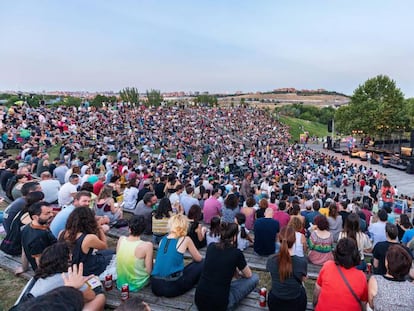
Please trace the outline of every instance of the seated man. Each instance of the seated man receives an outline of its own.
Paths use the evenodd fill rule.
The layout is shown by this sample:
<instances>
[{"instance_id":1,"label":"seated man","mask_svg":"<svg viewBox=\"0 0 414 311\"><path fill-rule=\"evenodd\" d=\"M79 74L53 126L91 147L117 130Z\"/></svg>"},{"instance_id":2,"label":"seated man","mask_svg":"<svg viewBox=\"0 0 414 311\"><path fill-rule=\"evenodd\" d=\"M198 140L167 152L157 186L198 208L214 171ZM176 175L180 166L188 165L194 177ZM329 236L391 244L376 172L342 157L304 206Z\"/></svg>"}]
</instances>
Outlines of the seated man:
<instances>
[{"instance_id":1,"label":"seated man","mask_svg":"<svg viewBox=\"0 0 414 311\"><path fill-rule=\"evenodd\" d=\"M28 212L32 221L32 222L24 227L22 231L22 237L21 235L23 249L27 258L33 269L35 271L37 268L41 254L45 248L55 243L56 239L53 235L49 228L51 222L53 217L53 209L47 202L43 201L32 204L28 209Z\"/></svg>"},{"instance_id":2,"label":"seated man","mask_svg":"<svg viewBox=\"0 0 414 311\"><path fill-rule=\"evenodd\" d=\"M55 217L52 221L50 225L50 229L55 237L58 238L59 233L64 229L68 218L71 213L75 208L80 207L85 207L89 208L89 204L91 199L91 193L87 191L80 191L75 194L74 200L72 204L62 209Z\"/></svg>"},{"instance_id":3,"label":"seated man","mask_svg":"<svg viewBox=\"0 0 414 311\"><path fill-rule=\"evenodd\" d=\"M257 219L254 225L254 232L255 236L254 243L254 250L258 255L263 256L267 256L275 253L277 250L276 248L277 238L279 231L280 226L278 221L273 219L273 209L268 207L265 211L265 217Z\"/></svg>"},{"instance_id":4,"label":"seated man","mask_svg":"<svg viewBox=\"0 0 414 311\"><path fill-rule=\"evenodd\" d=\"M385 229L386 231L386 235L387 241L378 242L375 246L373 250L373 274L385 275L387 271L386 270L385 262L386 254L390 246L394 244L399 244L398 239L398 229L396 225L390 223L386 223ZM409 249L404 246L403 247L407 250L410 255L412 255ZM414 272L413 268L410 270L410 277Z\"/></svg>"}]
</instances>

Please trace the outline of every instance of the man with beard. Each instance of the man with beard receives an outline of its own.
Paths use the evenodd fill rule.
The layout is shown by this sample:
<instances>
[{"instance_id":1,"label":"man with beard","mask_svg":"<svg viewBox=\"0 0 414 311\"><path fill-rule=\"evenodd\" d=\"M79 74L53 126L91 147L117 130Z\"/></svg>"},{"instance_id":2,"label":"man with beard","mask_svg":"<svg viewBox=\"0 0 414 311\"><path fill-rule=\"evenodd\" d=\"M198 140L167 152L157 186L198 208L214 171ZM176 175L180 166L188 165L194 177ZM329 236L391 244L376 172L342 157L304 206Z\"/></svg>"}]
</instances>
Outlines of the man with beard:
<instances>
[{"instance_id":1,"label":"man with beard","mask_svg":"<svg viewBox=\"0 0 414 311\"><path fill-rule=\"evenodd\" d=\"M89 207L91 199L91 193L87 191L83 190L78 192L75 194L73 203L68 206L57 213L50 225L50 229L55 237L58 238L60 232L65 229L66 224L67 220L74 209L80 207ZM108 221L109 223L109 218Z\"/></svg>"},{"instance_id":2,"label":"man with beard","mask_svg":"<svg viewBox=\"0 0 414 311\"><path fill-rule=\"evenodd\" d=\"M49 203L43 201L32 204L28 209L28 212L32 220L31 223L25 226L22 231L22 244L24 252L33 270L35 271L39 262L40 257L44 249L57 241L50 230L49 226L53 218L53 210Z\"/></svg>"}]
</instances>

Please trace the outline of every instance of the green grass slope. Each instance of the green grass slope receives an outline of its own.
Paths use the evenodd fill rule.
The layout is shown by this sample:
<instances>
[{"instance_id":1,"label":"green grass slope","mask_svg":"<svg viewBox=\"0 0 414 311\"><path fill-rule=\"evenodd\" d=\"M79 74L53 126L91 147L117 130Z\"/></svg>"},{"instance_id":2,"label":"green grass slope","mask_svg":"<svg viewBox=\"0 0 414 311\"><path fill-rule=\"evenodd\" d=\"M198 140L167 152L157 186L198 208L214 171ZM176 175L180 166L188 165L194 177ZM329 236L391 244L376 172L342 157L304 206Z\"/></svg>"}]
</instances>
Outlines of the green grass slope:
<instances>
[{"instance_id":1,"label":"green grass slope","mask_svg":"<svg viewBox=\"0 0 414 311\"><path fill-rule=\"evenodd\" d=\"M328 126L317 122L315 122L284 116L279 117L280 122L289 126L290 127L291 141L292 142L296 140L299 141L300 135L306 131L309 132L309 135L312 136L324 137L328 135L327 127Z\"/></svg>"}]
</instances>

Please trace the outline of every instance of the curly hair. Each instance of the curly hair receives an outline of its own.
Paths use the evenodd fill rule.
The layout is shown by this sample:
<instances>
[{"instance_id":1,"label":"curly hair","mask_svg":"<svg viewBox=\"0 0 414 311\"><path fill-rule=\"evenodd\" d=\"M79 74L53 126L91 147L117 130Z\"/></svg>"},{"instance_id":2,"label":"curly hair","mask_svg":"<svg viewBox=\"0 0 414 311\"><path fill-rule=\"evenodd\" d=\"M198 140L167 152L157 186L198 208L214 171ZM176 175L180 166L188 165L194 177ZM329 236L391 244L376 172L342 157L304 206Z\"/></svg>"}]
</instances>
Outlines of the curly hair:
<instances>
[{"instance_id":1,"label":"curly hair","mask_svg":"<svg viewBox=\"0 0 414 311\"><path fill-rule=\"evenodd\" d=\"M70 250L68 245L64 242L58 242L46 248L42 253L39 264L34 276L35 279L45 278L52 275L68 271L70 255Z\"/></svg>"},{"instance_id":2,"label":"curly hair","mask_svg":"<svg viewBox=\"0 0 414 311\"><path fill-rule=\"evenodd\" d=\"M76 243L76 238L78 233L91 234L98 234L98 225L95 219L95 216L92 210L87 207L76 207L70 215L67 221L64 232L61 236L61 238L73 245Z\"/></svg>"}]
</instances>

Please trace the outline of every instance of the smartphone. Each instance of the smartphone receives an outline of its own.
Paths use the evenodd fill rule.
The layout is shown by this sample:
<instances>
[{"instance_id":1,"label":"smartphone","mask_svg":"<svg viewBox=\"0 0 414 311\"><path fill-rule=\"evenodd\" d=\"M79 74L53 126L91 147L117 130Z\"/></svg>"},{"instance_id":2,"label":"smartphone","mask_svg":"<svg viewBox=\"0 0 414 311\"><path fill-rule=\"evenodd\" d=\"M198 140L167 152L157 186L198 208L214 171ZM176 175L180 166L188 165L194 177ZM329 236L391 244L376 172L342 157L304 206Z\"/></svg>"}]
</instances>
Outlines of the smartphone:
<instances>
[{"instance_id":1,"label":"smartphone","mask_svg":"<svg viewBox=\"0 0 414 311\"><path fill-rule=\"evenodd\" d=\"M94 289L100 286L102 286L102 285L98 277L96 276L94 276L92 277L86 281L86 284L92 289Z\"/></svg>"}]
</instances>

